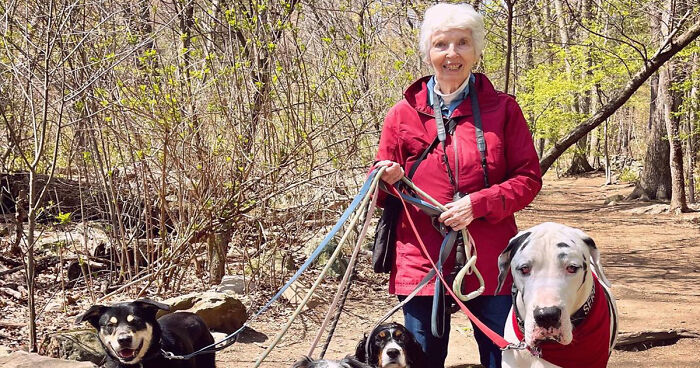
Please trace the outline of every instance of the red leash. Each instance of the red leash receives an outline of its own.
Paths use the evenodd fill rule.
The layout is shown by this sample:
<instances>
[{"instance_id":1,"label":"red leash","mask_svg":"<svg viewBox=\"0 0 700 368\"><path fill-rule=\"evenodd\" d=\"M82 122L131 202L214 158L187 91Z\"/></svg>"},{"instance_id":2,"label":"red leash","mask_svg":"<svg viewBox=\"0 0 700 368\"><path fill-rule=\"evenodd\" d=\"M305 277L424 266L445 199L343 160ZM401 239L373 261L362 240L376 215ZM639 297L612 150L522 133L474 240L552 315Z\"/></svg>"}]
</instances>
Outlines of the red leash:
<instances>
[{"instance_id":1,"label":"red leash","mask_svg":"<svg viewBox=\"0 0 700 368\"><path fill-rule=\"evenodd\" d=\"M438 269L435 263L429 255L427 249L422 240L411 217L406 204L402 197L394 186L387 186L401 201L409 223L419 243L422 252L429 261L446 290L455 301L460 308L468 317L471 322L476 326L497 346L502 350L510 349L521 348L520 344L512 344L496 333L478 319L463 303L454 293L450 284L448 284L443 275Z\"/></svg>"}]
</instances>

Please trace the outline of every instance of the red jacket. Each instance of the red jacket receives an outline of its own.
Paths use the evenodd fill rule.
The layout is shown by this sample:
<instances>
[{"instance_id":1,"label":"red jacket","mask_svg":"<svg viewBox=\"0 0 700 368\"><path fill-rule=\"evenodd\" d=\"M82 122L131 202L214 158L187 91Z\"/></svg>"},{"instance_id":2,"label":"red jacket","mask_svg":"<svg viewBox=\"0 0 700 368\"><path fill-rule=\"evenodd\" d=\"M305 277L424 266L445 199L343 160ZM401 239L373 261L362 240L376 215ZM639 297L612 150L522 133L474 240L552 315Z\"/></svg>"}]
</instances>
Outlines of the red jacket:
<instances>
[{"instance_id":1,"label":"red jacket","mask_svg":"<svg viewBox=\"0 0 700 368\"><path fill-rule=\"evenodd\" d=\"M467 227L477 246L477 266L485 280L485 295L494 295L498 274L497 258L517 229L513 214L530 203L539 191L542 184L538 159L528 127L521 110L513 97L495 90L490 81L482 74L475 74L478 97L487 149L489 188L484 188L484 176L477 147L470 98L465 99L455 110L451 116L459 121L454 134L446 139L447 156L458 183L459 190L470 195L475 220ZM385 120L375 160L391 160L401 164L406 173L437 134L433 110L428 104L427 83L431 77L424 77L410 86L404 94L404 99L390 109ZM430 263L423 257L416 239L402 212L399 219L396 243L396 260L391 273L389 292L400 295L408 295L431 268ZM413 177L415 184L444 205L452 200L453 190L443 159L443 147L439 143L419 166ZM431 224L430 217L411 207L412 217L432 258L437 261L442 236ZM476 277L465 278L466 292L478 288ZM454 252L444 265L445 274L450 273L454 263ZM431 281L418 295L431 295L434 289ZM510 294L510 279L501 290L503 295ZM455 161L455 142L459 159Z\"/></svg>"}]
</instances>

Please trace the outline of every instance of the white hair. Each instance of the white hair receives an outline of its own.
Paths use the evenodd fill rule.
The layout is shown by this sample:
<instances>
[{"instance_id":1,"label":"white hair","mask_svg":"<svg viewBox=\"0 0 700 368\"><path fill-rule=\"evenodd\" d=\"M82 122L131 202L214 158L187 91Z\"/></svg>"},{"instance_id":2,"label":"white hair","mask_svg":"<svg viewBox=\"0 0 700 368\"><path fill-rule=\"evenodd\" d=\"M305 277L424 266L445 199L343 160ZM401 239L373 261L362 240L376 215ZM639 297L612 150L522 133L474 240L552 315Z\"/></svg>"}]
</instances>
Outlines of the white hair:
<instances>
[{"instance_id":1,"label":"white hair","mask_svg":"<svg viewBox=\"0 0 700 368\"><path fill-rule=\"evenodd\" d=\"M425 11L424 19L420 31L420 39L419 49L425 63L429 64L429 53L431 46L431 38L436 31L445 31L449 29L456 28L466 30L471 30L474 44L475 56L478 59L484 48L485 38L485 30L483 16L476 11L470 4L457 4L439 3L432 6Z\"/></svg>"}]
</instances>

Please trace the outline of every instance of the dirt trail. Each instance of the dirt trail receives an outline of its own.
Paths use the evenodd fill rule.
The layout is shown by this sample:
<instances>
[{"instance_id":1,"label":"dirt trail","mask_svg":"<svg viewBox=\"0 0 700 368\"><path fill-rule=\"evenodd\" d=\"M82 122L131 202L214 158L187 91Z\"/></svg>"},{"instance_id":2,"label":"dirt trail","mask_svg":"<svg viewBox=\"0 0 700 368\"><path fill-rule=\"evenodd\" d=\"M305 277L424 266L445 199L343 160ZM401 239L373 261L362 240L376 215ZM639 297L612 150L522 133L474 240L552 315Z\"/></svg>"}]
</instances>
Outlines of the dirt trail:
<instances>
[{"instance_id":1,"label":"dirt trail","mask_svg":"<svg viewBox=\"0 0 700 368\"><path fill-rule=\"evenodd\" d=\"M700 266L698 262L700 251L700 213L678 215L638 213L658 207L651 203L636 201L605 205L605 199L618 194L628 194L632 189L627 185L603 185L605 179L599 175L578 178L555 179L547 177L542 192L531 206L520 212L516 218L521 229L546 221L554 221L580 228L592 236L601 252L606 274L611 281L621 315L620 332L634 332L655 329L685 329L700 332ZM354 351L357 340L397 301L386 293L385 277L373 274L364 266L349 298L346 314L342 317L326 357L339 358ZM238 343L218 355L219 366L232 367L252 367L256 358L262 353L291 313L294 308L278 306L253 324L254 331L246 333ZM609 367L700 367L700 339L682 339L672 345L652 348L637 352L614 351ZM307 352L324 314L322 305L303 314L279 345L264 362L263 367L288 367L294 360ZM453 368L465 368L478 364L478 355L468 320L460 314L453 316L450 350L447 366ZM326 290L330 296L334 285L327 285Z\"/></svg>"}]
</instances>

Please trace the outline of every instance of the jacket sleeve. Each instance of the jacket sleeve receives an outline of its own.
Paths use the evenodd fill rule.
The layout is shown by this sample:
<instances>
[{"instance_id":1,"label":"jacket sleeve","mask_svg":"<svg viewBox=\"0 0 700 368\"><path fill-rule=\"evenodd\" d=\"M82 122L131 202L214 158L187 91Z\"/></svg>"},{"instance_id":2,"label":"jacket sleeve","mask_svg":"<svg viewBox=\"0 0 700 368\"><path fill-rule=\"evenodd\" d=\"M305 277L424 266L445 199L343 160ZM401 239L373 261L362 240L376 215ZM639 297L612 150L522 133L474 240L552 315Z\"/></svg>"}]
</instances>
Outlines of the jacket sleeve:
<instances>
[{"instance_id":1,"label":"jacket sleeve","mask_svg":"<svg viewBox=\"0 0 700 368\"><path fill-rule=\"evenodd\" d=\"M532 201L540 190L542 185L541 173L539 163L530 132L520 107L514 99L509 99L507 106L508 112L504 129L504 152L506 164L506 179L502 182L469 195L473 209L474 218L482 218L491 223L496 223L512 215L526 206Z\"/></svg>"},{"instance_id":2,"label":"jacket sleeve","mask_svg":"<svg viewBox=\"0 0 700 368\"><path fill-rule=\"evenodd\" d=\"M397 106L395 106L390 109L385 118L380 138L378 149L375 157L375 161L369 171L370 172L374 169L377 162L385 160L390 160L399 163L403 168L405 164L401 155L399 131L399 126L400 122L396 114ZM377 204L380 208L384 206L384 200L387 194L380 190L377 200Z\"/></svg>"}]
</instances>

